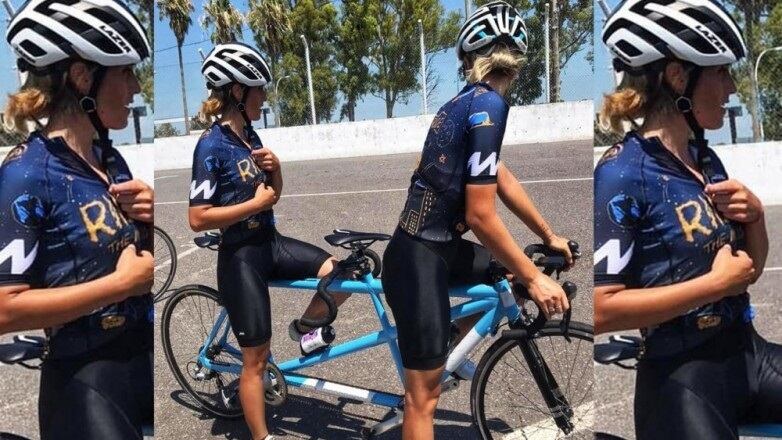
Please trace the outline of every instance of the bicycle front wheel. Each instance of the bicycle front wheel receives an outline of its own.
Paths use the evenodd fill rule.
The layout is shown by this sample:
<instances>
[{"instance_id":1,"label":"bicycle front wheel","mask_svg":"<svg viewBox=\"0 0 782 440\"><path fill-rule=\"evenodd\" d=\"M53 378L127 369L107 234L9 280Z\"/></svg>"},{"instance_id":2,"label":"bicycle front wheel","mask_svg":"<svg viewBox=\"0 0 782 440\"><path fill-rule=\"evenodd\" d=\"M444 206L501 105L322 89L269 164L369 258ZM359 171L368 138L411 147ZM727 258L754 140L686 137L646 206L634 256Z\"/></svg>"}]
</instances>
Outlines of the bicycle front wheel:
<instances>
[{"instance_id":1,"label":"bicycle front wheel","mask_svg":"<svg viewBox=\"0 0 782 440\"><path fill-rule=\"evenodd\" d=\"M552 387L553 383L538 384L518 345L518 339L502 338L493 343L482 357L474 375L471 391L471 407L473 419L482 439L517 439L526 438L547 439L574 438L593 439L592 427L596 411L596 404L593 392L593 327L586 324L571 321L568 342L561 331L559 321L550 321L538 332L530 337L549 369L563 397L569 405L569 418L575 429L567 435L557 426L552 412L541 393L541 387Z\"/></svg>"},{"instance_id":2,"label":"bicycle front wheel","mask_svg":"<svg viewBox=\"0 0 782 440\"><path fill-rule=\"evenodd\" d=\"M239 401L238 391L239 375L228 372L212 370L203 365L199 358L199 354L207 340L209 344L206 356L212 363L226 367L240 367L241 363L238 357L239 346L230 328L229 322L226 318L215 334L228 336L224 343L217 339L208 341L222 308L217 292L205 286L185 286L175 291L166 303L162 311L161 334L163 347L166 360L175 378L182 388L206 411L218 417L233 418L241 416L242 410Z\"/></svg>"},{"instance_id":3,"label":"bicycle front wheel","mask_svg":"<svg viewBox=\"0 0 782 440\"><path fill-rule=\"evenodd\" d=\"M156 264L154 271L154 281L152 290L155 301L160 301L165 293L169 288L174 278L177 266L177 258L175 245L170 237L159 227L154 226L154 253Z\"/></svg>"}]
</instances>

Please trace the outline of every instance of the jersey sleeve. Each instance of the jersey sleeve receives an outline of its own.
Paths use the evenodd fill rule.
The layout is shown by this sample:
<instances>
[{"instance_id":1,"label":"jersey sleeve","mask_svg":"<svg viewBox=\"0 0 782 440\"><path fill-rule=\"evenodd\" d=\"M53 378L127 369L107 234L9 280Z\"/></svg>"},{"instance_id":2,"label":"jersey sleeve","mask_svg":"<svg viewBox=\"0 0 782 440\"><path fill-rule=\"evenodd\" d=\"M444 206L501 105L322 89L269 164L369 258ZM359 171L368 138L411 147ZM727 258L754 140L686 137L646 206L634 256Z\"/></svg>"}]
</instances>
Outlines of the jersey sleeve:
<instances>
[{"instance_id":1,"label":"jersey sleeve","mask_svg":"<svg viewBox=\"0 0 782 440\"><path fill-rule=\"evenodd\" d=\"M0 168L0 285L23 284L37 285L35 262L41 247L41 237L49 209L46 197L46 188L42 171L21 158L13 158L17 153L13 150L8 154L9 158ZM20 146L16 150L24 147Z\"/></svg>"},{"instance_id":2,"label":"jersey sleeve","mask_svg":"<svg viewBox=\"0 0 782 440\"><path fill-rule=\"evenodd\" d=\"M190 206L205 205L219 205L219 199L217 195L217 182L220 164L218 156L214 148L211 147L206 138L202 137L195 148L192 169L192 178L190 189L189 201Z\"/></svg>"},{"instance_id":3,"label":"jersey sleeve","mask_svg":"<svg viewBox=\"0 0 782 440\"><path fill-rule=\"evenodd\" d=\"M500 152L505 130L509 107L502 97L494 92L479 88L475 93L469 111L467 127L467 145L465 158L467 184L491 184L496 183Z\"/></svg>"},{"instance_id":4,"label":"jersey sleeve","mask_svg":"<svg viewBox=\"0 0 782 440\"><path fill-rule=\"evenodd\" d=\"M606 152L594 172L594 286L616 284L632 286L636 278L634 269L633 258L644 210L644 203L639 170L631 170L630 164L615 157L622 146L614 146Z\"/></svg>"}]
</instances>

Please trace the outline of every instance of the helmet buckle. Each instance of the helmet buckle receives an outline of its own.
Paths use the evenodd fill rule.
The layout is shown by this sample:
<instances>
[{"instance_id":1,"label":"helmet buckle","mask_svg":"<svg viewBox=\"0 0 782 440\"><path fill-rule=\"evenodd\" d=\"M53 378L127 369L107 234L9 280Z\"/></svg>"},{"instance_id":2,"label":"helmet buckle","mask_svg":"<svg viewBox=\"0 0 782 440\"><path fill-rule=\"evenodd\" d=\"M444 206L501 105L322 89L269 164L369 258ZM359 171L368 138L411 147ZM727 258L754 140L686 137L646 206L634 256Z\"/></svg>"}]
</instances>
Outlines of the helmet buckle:
<instances>
[{"instance_id":1,"label":"helmet buckle","mask_svg":"<svg viewBox=\"0 0 782 440\"><path fill-rule=\"evenodd\" d=\"M96 101L93 97L89 96L83 96L79 101L80 106L84 112L88 113L92 113L96 111L97 107Z\"/></svg>"},{"instance_id":2,"label":"helmet buckle","mask_svg":"<svg viewBox=\"0 0 782 440\"><path fill-rule=\"evenodd\" d=\"M684 96L680 96L675 100L675 104L678 110L682 113L688 113L692 111L692 102L690 98Z\"/></svg>"}]
</instances>

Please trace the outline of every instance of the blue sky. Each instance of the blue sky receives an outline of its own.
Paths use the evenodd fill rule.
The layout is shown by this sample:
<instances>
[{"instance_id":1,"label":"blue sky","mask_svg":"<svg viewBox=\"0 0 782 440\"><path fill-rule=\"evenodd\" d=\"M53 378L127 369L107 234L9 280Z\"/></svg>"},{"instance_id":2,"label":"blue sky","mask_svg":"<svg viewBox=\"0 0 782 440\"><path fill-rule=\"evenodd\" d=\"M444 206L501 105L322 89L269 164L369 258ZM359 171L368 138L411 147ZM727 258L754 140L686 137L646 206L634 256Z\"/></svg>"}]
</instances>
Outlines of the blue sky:
<instances>
[{"instance_id":1,"label":"blue sky","mask_svg":"<svg viewBox=\"0 0 782 440\"><path fill-rule=\"evenodd\" d=\"M174 36L166 22L156 21L158 27L155 34L156 58L156 69L157 119L181 117L181 92ZM212 47L208 33L200 27L199 22L202 11L203 0L194 0L195 13L193 23L184 41L183 53L189 114L194 114L199 104L206 97L206 89L200 75L200 57L197 50L201 47L206 54ZM431 66L440 78L440 83L434 95L429 97L428 107L431 113L448 99L457 93L463 84L458 84L457 73L458 62L452 49L435 56ZM589 99L593 96L590 87L591 67L584 57L586 50L572 58L563 75L562 95L566 100ZM378 98L367 94L357 108L357 120L385 118L385 104ZM420 114L422 109L420 93L411 97L408 105L396 104L394 111L395 116L408 116ZM448 12L454 10L463 11L464 5L463 0L440 0ZM246 42L252 44L252 34L246 26L243 37ZM243 1L234 3L244 12L248 4Z\"/></svg>"}]
</instances>

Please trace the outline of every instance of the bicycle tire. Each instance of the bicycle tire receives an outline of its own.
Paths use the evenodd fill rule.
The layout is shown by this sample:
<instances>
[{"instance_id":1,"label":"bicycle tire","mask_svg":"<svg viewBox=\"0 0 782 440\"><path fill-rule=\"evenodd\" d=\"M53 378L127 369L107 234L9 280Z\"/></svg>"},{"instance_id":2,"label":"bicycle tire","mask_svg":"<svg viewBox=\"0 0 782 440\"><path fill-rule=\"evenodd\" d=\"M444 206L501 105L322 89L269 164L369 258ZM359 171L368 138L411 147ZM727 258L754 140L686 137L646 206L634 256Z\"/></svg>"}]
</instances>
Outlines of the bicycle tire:
<instances>
[{"instance_id":1,"label":"bicycle tire","mask_svg":"<svg viewBox=\"0 0 782 440\"><path fill-rule=\"evenodd\" d=\"M537 344L561 390L572 406L577 416L585 416L584 424L579 419L573 433L584 433L584 438L592 438L590 417L594 418L596 409L593 393L594 376L590 367L592 363L593 326L578 322L571 322L569 334L571 342L566 341L560 327L560 321L549 321L543 328L531 337ZM536 427L525 424L521 426L512 426L503 419L497 418L487 418L486 410L487 398L487 387L496 368L510 352L514 359L503 361L510 367L509 361L515 361L526 366L521 355L515 356L514 349L517 345L518 338L499 338L489 347L480 360L473 377L470 400L473 420L480 437L485 440L499 438L523 427L525 432ZM552 362L551 356L545 356L544 349L554 348L554 342L567 344L576 350L576 356L572 360L587 360L585 365L572 363L571 367L580 369L579 375L588 383L573 384L570 377L563 378L560 369L561 363ZM536 429L552 430L551 435L545 438L562 438L566 435L557 427L528 368L527 376L521 375L502 378L504 385L513 378L524 379L532 384L520 388L529 390L542 404L536 408L533 403L532 410L540 418L542 425ZM504 395L498 398L492 399L491 404L508 411L514 411L512 407L524 408L520 405L512 405ZM582 399L573 399L571 385L586 387ZM544 338L550 338L548 346L541 348ZM492 435L495 429L498 436ZM526 402L533 402L529 397Z\"/></svg>"},{"instance_id":2,"label":"bicycle tire","mask_svg":"<svg viewBox=\"0 0 782 440\"><path fill-rule=\"evenodd\" d=\"M218 293L207 286L189 285L177 289L166 302L162 311L161 326L161 336L165 357L172 374L185 392L203 409L214 416L231 419L240 417L242 413L241 406L228 407L221 401L220 388L225 376L231 379L225 383L236 385L239 375L209 372L206 379L197 379L190 374L190 368L200 369L200 365L195 361L203 343L207 337L221 308ZM185 314L184 307L176 308L186 300L196 305L196 301L202 301L206 313L201 316L180 316ZM196 342L184 344L182 360L186 363L181 365L174 346L174 338L190 334ZM174 332L174 319L179 325L191 327L179 332ZM216 361L229 362L231 358L220 358L219 350L214 356ZM215 385L216 389L210 393L202 390L208 385ZM196 383L205 384L201 391L194 389ZM228 328L230 338L234 337ZM200 334L197 328L200 324Z\"/></svg>"},{"instance_id":3,"label":"bicycle tire","mask_svg":"<svg viewBox=\"0 0 782 440\"><path fill-rule=\"evenodd\" d=\"M371 263L372 272L373 278L377 278L381 275L382 269L382 260L377 253L370 249L365 249L364 254L370 259Z\"/></svg>"},{"instance_id":4,"label":"bicycle tire","mask_svg":"<svg viewBox=\"0 0 782 440\"><path fill-rule=\"evenodd\" d=\"M168 264L165 260L161 263L166 265L166 268L160 268L162 275L159 279L157 275L159 271L156 267L154 282L152 291L153 293L153 300L156 302L160 301L172 284L177 268L177 259L176 248L172 240L168 234L156 225L154 228L154 246L156 261L162 261L158 251L159 249L164 250L169 254L169 259ZM160 243L163 247L159 247Z\"/></svg>"}]
</instances>

